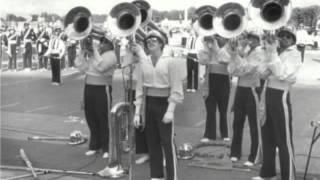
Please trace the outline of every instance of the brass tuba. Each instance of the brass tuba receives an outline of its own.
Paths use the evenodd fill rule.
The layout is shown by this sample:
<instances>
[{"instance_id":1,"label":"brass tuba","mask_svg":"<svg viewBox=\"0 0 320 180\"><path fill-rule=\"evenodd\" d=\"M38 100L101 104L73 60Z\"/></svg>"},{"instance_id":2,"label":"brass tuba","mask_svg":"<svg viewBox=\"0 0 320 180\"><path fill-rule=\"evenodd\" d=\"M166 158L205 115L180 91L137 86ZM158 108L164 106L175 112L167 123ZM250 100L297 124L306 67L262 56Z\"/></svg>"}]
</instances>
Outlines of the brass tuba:
<instances>
[{"instance_id":1,"label":"brass tuba","mask_svg":"<svg viewBox=\"0 0 320 180\"><path fill-rule=\"evenodd\" d=\"M214 25L213 26L213 21L215 17L216 12L216 8L212 6L208 5L206 5L198 8L193 15L192 22L192 27L197 33L198 34L204 36L209 36L215 34Z\"/></svg>"},{"instance_id":2,"label":"brass tuba","mask_svg":"<svg viewBox=\"0 0 320 180\"><path fill-rule=\"evenodd\" d=\"M106 35L106 31L92 24L92 18L91 13L87 8L80 6L79 6L70 10L67 14L64 20L64 24L65 32L68 37L69 38L75 40L81 40L89 36L90 35L95 39L100 39L100 38L105 36Z\"/></svg>"},{"instance_id":3,"label":"brass tuba","mask_svg":"<svg viewBox=\"0 0 320 180\"><path fill-rule=\"evenodd\" d=\"M215 29L216 33L223 37L228 38L232 38L237 36L241 34L245 29L247 25L248 19L245 9L238 3L226 3L219 7L216 14L216 17L214 18L213 25Z\"/></svg>"},{"instance_id":4,"label":"brass tuba","mask_svg":"<svg viewBox=\"0 0 320 180\"><path fill-rule=\"evenodd\" d=\"M136 6L130 3L125 2L119 4L112 8L107 19L107 26L113 36L121 37L125 37L133 34L139 28L141 21L141 14L140 12Z\"/></svg>"},{"instance_id":5,"label":"brass tuba","mask_svg":"<svg viewBox=\"0 0 320 180\"><path fill-rule=\"evenodd\" d=\"M260 29L269 30L274 30L286 25L286 24L290 18L292 10L292 6L290 0L251 0L251 1L248 8L248 12L251 19L256 26L262 28Z\"/></svg>"},{"instance_id":6,"label":"brass tuba","mask_svg":"<svg viewBox=\"0 0 320 180\"><path fill-rule=\"evenodd\" d=\"M152 10L150 5L147 1L141 0L136 0L132 2L139 10L141 14L141 22L140 27L137 31L137 35L138 33L140 36L145 38L146 37L146 33L142 30L146 28L147 28L150 30L154 30L159 31L159 32L164 34L163 30L158 27L152 20ZM168 43L168 39L167 38L165 43Z\"/></svg>"}]
</instances>

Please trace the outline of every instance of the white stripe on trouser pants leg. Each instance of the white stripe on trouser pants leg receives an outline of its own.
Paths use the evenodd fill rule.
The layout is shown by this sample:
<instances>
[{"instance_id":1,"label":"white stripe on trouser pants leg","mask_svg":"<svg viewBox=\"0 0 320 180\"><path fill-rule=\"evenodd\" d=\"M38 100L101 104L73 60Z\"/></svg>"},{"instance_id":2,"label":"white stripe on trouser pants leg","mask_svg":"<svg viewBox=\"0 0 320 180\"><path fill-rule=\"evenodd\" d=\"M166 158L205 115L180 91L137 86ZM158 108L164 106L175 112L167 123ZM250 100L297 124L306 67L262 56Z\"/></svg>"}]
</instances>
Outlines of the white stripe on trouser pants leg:
<instances>
[{"instance_id":1,"label":"white stripe on trouser pants leg","mask_svg":"<svg viewBox=\"0 0 320 180\"><path fill-rule=\"evenodd\" d=\"M256 156L254 162L256 164L261 162L262 161L261 156L262 158L262 142L261 125L259 117L258 119L259 115L259 100L258 95L255 88L253 87L251 87L251 90L254 97L256 109L256 116L258 135L258 148L256 154Z\"/></svg>"},{"instance_id":2,"label":"white stripe on trouser pants leg","mask_svg":"<svg viewBox=\"0 0 320 180\"><path fill-rule=\"evenodd\" d=\"M287 101L288 91L284 91L282 99L283 107L284 108L285 122L286 140L287 146L289 153L289 179L291 180L295 180L294 172L293 168L294 164L294 158L292 148L291 139L291 135L289 126L290 122L289 117L289 111Z\"/></svg>"}]
</instances>

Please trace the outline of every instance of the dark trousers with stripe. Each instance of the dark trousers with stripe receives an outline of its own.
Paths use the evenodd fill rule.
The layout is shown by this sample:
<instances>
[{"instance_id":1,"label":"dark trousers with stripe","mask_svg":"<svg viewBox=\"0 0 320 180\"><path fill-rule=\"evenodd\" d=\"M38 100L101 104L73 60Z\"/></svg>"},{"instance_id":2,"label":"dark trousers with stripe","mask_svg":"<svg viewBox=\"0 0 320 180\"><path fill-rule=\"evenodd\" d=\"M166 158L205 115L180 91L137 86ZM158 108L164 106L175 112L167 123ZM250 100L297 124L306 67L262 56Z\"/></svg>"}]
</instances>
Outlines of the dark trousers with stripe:
<instances>
[{"instance_id":1,"label":"dark trousers with stripe","mask_svg":"<svg viewBox=\"0 0 320 180\"><path fill-rule=\"evenodd\" d=\"M12 44L10 48L11 48L11 52L9 53L11 53L11 57L9 57L9 69L12 70L17 68L17 54L16 49L17 45L16 44Z\"/></svg>"},{"instance_id":2,"label":"dark trousers with stripe","mask_svg":"<svg viewBox=\"0 0 320 180\"><path fill-rule=\"evenodd\" d=\"M146 130L141 127L137 128L135 128L135 134L136 150L136 154L147 154L148 152L147 142L146 135ZM135 99L135 90L129 89L128 92L127 97L129 100L129 95L130 97L130 94L134 101Z\"/></svg>"},{"instance_id":3,"label":"dark trousers with stripe","mask_svg":"<svg viewBox=\"0 0 320 180\"><path fill-rule=\"evenodd\" d=\"M176 154L173 138L174 134L174 128L173 123L166 124L162 122L163 117L167 110L168 104L168 97L156 97L146 96L146 129L147 141L149 152L150 160L151 178L164 178L163 165L163 156L165 156L166 162L166 180L177 180L176 167L177 163Z\"/></svg>"},{"instance_id":4,"label":"dark trousers with stripe","mask_svg":"<svg viewBox=\"0 0 320 180\"><path fill-rule=\"evenodd\" d=\"M197 90L198 88L198 80L199 64L196 60L195 62L194 59L197 59L197 54L189 53L187 57L187 89L193 89Z\"/></svg>"},{"instance_id":5,"label":"dark trousers with stripe","mask_svg":"<svg viewBox=\"0 0 320 180\"><path fill-rule=\"evenodd\" d=\"M47 57L42 54L38 54L39 64L39 69L43 68L47 69L48 67L48 57Z\"/></svg>"},{"instance_id":6,"label":"dark trousers with stripe","mask_svg":"<svg viewBox=\"0 0 320 180\"><path fill-rule=\"evenodd\" d=\"M103 152L109 152L109 125L108 114L110 110L109 106L111 106L111 93L112 91L111 86L99 85L90 85L86 84L84 91L85 115L90 132L90 137L89 150L97 150L102 149Z\"/></svg>"},{"instance_id":7,"label":"dark trousers with stripe","mask_svg":"<svg viewBox=\"0 0 320 180\"><path fill-rule=\"evenodd\" d=\"M220 133L222 138L228 137L227 111L230 91L230 79L228 75L210 73L209 76L209 94L205 101L206 109L207 111L206 124L204 136L206 138L212 139L216 139L216 109L218 108L219 112L220 122Z\"/></svg>"},{"instance_id":8,"label":"dark trousers with stripe","mask_svg":"<svg viewBox=\"0 0 320 180\"><path fill-rule=\"evenodd\" d=\"M24 68L32 68L32 44L30 43L26 43L25 48L25 52L23 56L23 60Z\"/></svg>"},{"instance_id":9,"label":"dark trousers with stripe","mask_svg":"<svg viewBox=\"0 0 320 180\"><path fill-rule=\"evenodd\" d=\"M263 163L260 172L260 177L271 177L276 176L276 147L278 147L279 151L280 166L281 172L281 180L295 180L295 173L294 154L292 136L292 112L291 108L290 97L288 91L279 90L271 88L267 88L266 93L266 121L262 128L263 157Z\"/></svg>"},{"instance_id":10,"label":"dark trousers with stripe","mask_svg":"<svg viewBox=\"0 0 320 180\"><path fill-rule=\"evenodd\" d=\"M52 82L61 83L61 76L60 59L52 58L50 58L51 67L52 77Z\"/></svg>"},{"instance_id":11,"label":"dark trousers with stripe","mask_svg":"<svg viewBox=\"0 0 320 180\"><path fill-rule=\"evenodd\" d=\"M68 55L68 65L69 67L73 67L75 66L76 52L76 45L71 45L73 46L69 46L67 49Z\"/></svg>"},{"instance_id":12,"label":"dark trousers with stripe","mask_svg":"<svg viewBox=\"0 0 320 180\"><path fill-rule=\"evenodd\" d=\"M257 112L258 96L255 88L247 87L242 87L238 86L235 97L234 108L233 134L233 137L231 147L231 157L236 157L239 159L241 158L242 150L242 145L243 131L246 118L247 116L248 118L249 125L250 129L251 143L250 153L248 159L249 162L254 162L256 157L259 140L258 135L257 116Z\"/></svg>"}]
</instances>

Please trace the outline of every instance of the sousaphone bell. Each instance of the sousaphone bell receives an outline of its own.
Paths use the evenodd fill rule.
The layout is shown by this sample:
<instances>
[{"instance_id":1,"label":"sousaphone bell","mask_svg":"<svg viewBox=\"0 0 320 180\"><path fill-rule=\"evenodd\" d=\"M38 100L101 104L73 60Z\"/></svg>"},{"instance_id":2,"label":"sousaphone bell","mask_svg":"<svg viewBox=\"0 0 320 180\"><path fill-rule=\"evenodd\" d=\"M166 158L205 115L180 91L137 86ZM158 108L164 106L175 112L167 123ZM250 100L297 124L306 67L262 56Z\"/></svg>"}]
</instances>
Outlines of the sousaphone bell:
<instances>
[{"instance_id":1,"label":"sousaphone bell","mask_svg":"<svg viewBox=\"0 0 320 180\"><path fill-rule=\"evenodd\" d=\"M237 3L231 2L233 3L227 3L218 8L215 19L214 19L213 23L216 33L223 37L228 38L232 38L237 36L241 34L245 29L247 25L248 19L245 9L238 3Z\"/></svg>"}]
</instances>

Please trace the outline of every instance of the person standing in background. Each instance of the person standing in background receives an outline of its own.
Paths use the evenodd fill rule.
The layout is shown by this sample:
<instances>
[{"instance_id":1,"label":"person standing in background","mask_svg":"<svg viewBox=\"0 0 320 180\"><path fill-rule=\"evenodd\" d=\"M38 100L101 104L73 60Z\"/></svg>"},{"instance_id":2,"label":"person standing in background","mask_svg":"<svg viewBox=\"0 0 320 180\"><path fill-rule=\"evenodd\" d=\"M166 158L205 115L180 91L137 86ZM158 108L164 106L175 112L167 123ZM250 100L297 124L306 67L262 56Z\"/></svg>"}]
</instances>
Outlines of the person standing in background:
<instances>
[{"instance_id":1,"label":"person standing in background","mask_svg":"<svg viewBox=\"0 0 320 180\"><path fill-rule=\"evenodd\" d=\"M48 57L43 55L47 52L49 44L50 37L44 26L41 26L39 29L39 30L36 43L38 55L39 63L39 68L40 70L47 69L48 67Z\"/></svg>"},{"instance_id":2,"label":"person standing in background","mask_svg":"<svg viewBox=\"0 0 320 180\"><path fill-rule=\"evenodd\" d=\"M61 60L63 57L65 53L65 45L60 36L61 30L62 29L58 28L54 30L54 31L49 42L49 47L46 53L45 52L45 56L48 56L50 59L51 68L52 76L52 81L51 79L52 85L57 85L57 86L61 85L62 82L61 77Z\"/></svg>"},{"instance_id":3,"label":"person standing in background","mask_svg":"<svg viewBox=\"0 0 320 180\"><path fill-rule=\"evenodd\" d=\"M14 71L17 69L17 46L19 46L19 37L16 32L13 26L9 28L9 33L7 38L5 38L5 44L8 48L7 53L8 51L9 61L9 70Z\"/></svg>"},{"instance_id":4,"label":"person standing in background","mask_svg":"<svg viewBox=\"0 0 320 180\"><path fill-rule=\"evenodd\" d=\"M36 39L36 35L33 29L29 27L31 26L30 25L27 21L25 24L24 22L24 30L21 35L21 38L23 42L23 47L22 45L23 51L23 59L24 69L28 71L30 71L32 67L32 41L33 43Z\"/></svg>"}]
</instances>

